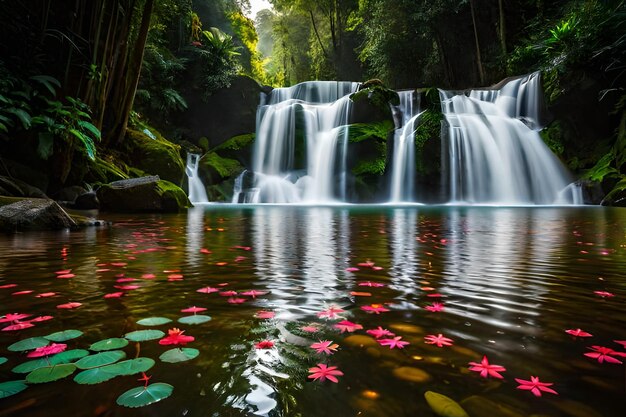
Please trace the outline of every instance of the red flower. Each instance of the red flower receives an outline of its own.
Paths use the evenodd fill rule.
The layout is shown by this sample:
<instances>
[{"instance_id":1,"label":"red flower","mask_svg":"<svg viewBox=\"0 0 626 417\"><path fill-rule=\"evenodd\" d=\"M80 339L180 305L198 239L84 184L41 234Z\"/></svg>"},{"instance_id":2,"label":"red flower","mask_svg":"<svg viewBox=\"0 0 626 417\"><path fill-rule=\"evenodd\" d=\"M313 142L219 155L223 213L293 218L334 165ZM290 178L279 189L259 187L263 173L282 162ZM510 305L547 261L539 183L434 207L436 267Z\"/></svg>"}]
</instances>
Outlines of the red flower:
<instances>
[{"instance_id":1,"label":"red flower","mask_svg":"<svg viewBox=\"0 0 626 417\"><path fill-rule=\"evenodd\" d=\"M308 378L310 379L323 381L327 379L334 383L338 383L336 376L341 376L344 374L334 366L328 366L324 364L317 364L317 367L313 367L309 369L310 376L309 374Z\"/></svg>"},{"instance_id":2,"label":"red flower","mask_svg":"<svg viewBox=\"0 0 626 417\"><path fill-rule=\"evenodd\" d=\"M402 336L395 336L397 337L386 339L378 339L378 343L382 346L389 346L390 350L396 347L400 349L405 348L403 347L411 343L404 341L401 340Z\"/></svg>"},{"instance_id":3,"label":"red flower","mask_svg":"<svg viewBox=\"0 0 626 417\"><path fill-rule=\"evenodd\" d=\"M538 377L531 376L531 380L529 381L516 378L515 379L520 385L516 388L523 390L530 390L535 396L539 397L543 394L540 392L547 392L553 394L558 395L558 393L552 389L547 387L554 385L551 383L546 383L540 382Z\"/></svg>"},{"instance_id":4,"label":"red flower","mask_svg":"<svg viewBox=\"0 0 626 417\"><path fill-rule=\"evenodd\" d=\"M395 334L386 329L381 328L380 326L376 329L371 329L366 331L366 333L371 335L378 339L384 336L395 336Z\"/></svg>"},{"instance_id":5,"label":"red flower","mask_svg":"<svg viewBox=\"0 0 626 417\"><path fill-rule=\"evenodd\" d=\"M220 291L216 288L212 288L214 287L206 286L208 287L204 287L197 290L197 292L209 294L210 293L216 292Z\"/></svg>"},{"instance_id":6,"label":"red flower","mask_svg":"<svg viewBox=\"0 0 626 417\"><path fill-rule=\"evenodd\" d=\"M263 310L262 311L258 311L255 315L256 318L263 319L270 319L274 317L275 315L275 313L271 311L267 311Z\"/></svg>"},{"instance_id":7,"label":"red flower","mask_svg":"<svg viewBox=\"0 0 626 417\"><path fill-rule=\"evenodd\" d=\"M578 337L592 337L592 334L585 332L579 328L577 329L571 329L564 331L567 333L573 336Z\"/></svg>"},{"instance_id":8,"label":"red flower","mask_svg":"<svg viewBox=\"0 0 626 417\"><path fill-rule=\"evenodd\" d=\"M271 341L267 340L263 340L263 341L256 343L255 346L256 349L271 349L274 345L275 344Z\"/></svg>"},{"instance_id":9,"label":"red flower","mask_svg":"<svg viewBox=\"0 0 626 417\"><path fill-rule=\"evenodd\" d=\"M16 313L10 314L11 313L7 314L2 318L0 318L0 323L18 321L30 316L32 315L30 314Z\"/></svg>"},{"instance_id":10,"label":"red flower","mask_svg":"<svg viewBox=\"0 0 626 417\"><path fill-rule=\"evenodd\" d=\"M194 313L205 311L208 309L206 308L205 308L193 306L182 310L181 311L181 312L186 313Z\"/></svg>"},{"instance_id":11,"label":"red flower","mask_svg":"<svg viewBox=\"0 0 626 417\"><path fill-rule=\"evenodd\" d=\"M184 331L177 328L173 328L168 330L168 336L167 336L159 341L159 344L164 345L184 345L195 340L195 338L191 336L183 335Z\"/></svg>"},{"instance_id":12,"label":"red flower","mask_svg":"<svg viewBox=\"0 0 626 417\"><path fill-rule=\"evenodd\" d=\"M327 341L322 341L311 344L311 348L315 349L317 353L321 353L332 354L336 351L339 346L338 344L333 344L333 341L329 341L325 340Z\"/></svg>"},{"instance_id":13,"label":"red flower","mask_svg":"<svg viewBox=\"0 0 626 417\"><path fill-rule=\"evenodd\" d=\"M348 332L353 332L356 330L363 329L362 325L361 325L345 320L341 321L333 326L341 331L341 333Z\"/></svg>"},{"instance_id":14,"label":"red flower","mask_svg":"<svg viewBox=\"0 0 626 417\"><path fill-rule=\"evenodd\" d=\"M338 314L343 312L346 311L342 309L335 306L330 306L328 309L317 313L317 316L320 318L334 319L339 318Z\"/></svg>"},{"instance_id":15,"label":"red flower","mask_svg":"<svg viewBox=\"0 0 626 417\"><path fill-rule=\"evenodd\" d=\"M603 363L605 361L611 363L622 364L623 362L613 357L613 356L617 356L626 357L626 353L617 352L612 349L606 347L598 346L592 346L589 348L595 352L589 352L584 354L585 356L597 359L599 363Z\"/></svg>"},{"instance_id":16,"label":"red flower","mask_svg":"<svg viewBox=\"0 0 626 417\"><path fill-rule=\"evenodd\" d=\"M453 340L445 337L441 334L437 334L439 335L429 335L425 336L425 343L428 344L434 344L438 346L439 347L448 346L452 345Z\"/></svg>"},{"instance_id":17,"label":"red flower","mask_svg":"<svg viewBox=\"0 0 626 417\"><path fill-rule=\"evenodd\" d=\"M373 304L369 306L362 306L361 309L369 313L372 313L379 314L382 312L386 312L391 311L380 304Z\"/></svg>"},{"instance_id":18,"label":"red flower","mask_svg":"<svg viewBox=\"0 0 626 417\"><path fill-rule=\"evenodd\" d=\"M438 312L442 311L444 307L443 303L434 302L433 304L425 307L426 310L433 312Z\"/></svg>"},{"instance_id":19,"label":"red flower","mask_svg":"<svg viewBox=\"0 0 626 417\"><path fill-rule=\"evenodd\" d=\"M249 290L251 291L248 291L240 293L240 295L247 296L251 296L252 298L256 298L256 296L260 295L264 295L268 293L267 291Z\"/></svg>"},{"instance_id":20,"label":"red flower","mask_svg":"<svg viewBox=\"0 0 626 417\"><path fill-rule=\"evenodd\" d=\"M33 351L27 354L27 357L34 358L56 354L62 352L67 348L67 344L59 344L53 343L47 346L37 348Z\"/></svg>"},{"instance_id":21,"label":"red flower","mask_svg":"<svg viewBox=\"0 0 626 417\"><path fill-rule=\"evenodd\" d=\"M503 377L498 373L506 371L506 369L499 365L495 365L489 364L487 357L485 355L480 363L472 362L468 363L473 366L469 367L470 371L480 372L481 377L486 378L489 376L502 379Z\"/></svg>"}]
</instances>

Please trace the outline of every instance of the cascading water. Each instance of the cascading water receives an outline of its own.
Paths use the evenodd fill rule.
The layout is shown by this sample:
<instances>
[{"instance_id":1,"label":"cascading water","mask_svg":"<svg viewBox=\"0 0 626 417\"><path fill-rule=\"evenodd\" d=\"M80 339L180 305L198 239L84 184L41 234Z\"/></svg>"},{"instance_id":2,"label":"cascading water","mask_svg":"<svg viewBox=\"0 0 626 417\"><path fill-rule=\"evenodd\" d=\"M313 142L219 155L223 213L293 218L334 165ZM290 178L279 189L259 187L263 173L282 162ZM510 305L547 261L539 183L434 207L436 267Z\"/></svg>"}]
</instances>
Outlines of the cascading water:
<instances>
[{"instance_id":1,"label":"cascading water","mask_svg":"<svg viewBox=\"0 0 626 417\"><path fill-rule=\"evenodd\" d=\"M198 175L198 167L200 158L200 154L194 154L188 153L185 171L188 177L189 199L192 203L207 203L208 199L204 185Z\"/></svg>"},{"instance_id":2,"label":"cascading water","mask_svg":"<svg viewBox=\"0 0 626 417\"><path fill-rule=\"evenodd\" d=\"M390 203L412 202L414 198L415 153L415 145L414 141L416 128L421 114L420 110L419 95L413 90L399 91L400 104L397 109L399 117L400 126L394 131L394 145L390 197Z\"/></svg>"},{"instance_id":3,"label":"cascading water","mask_svg":"<svg viewBox=\"0 0 626 417\"><path fill-rule=\"evenodd\" d=\"M466 94L440 90L442 110L449 126L448 133L449 161L448 170L451 203L536 204L574 204L582 200L579 195L580 191L568 193L561 192L571 183L568 172L538 135L539 119L538 115L540 91L539 73L535 73L505 83L500 89L482 90L472 90Z\"/></svg>"},{"instance_id":4,"label":"cascading water","mask_svg":"<svg viewBox=\"0 0 626 417\"><path fill-rule=\"evenodd\" d=\"M257 112L257 132L252 167L254 172L253 187L243 196L242 184L244 173L238 181L239 190L235 190L233 202L264 203L329 203L345 200L345 187L348 129L343 128L348 122L351 102L348 95L357 89L358 83L347 82L316 81L298 84L292 87L275 89L267 96Z\"/></svg>"}]
</instances>

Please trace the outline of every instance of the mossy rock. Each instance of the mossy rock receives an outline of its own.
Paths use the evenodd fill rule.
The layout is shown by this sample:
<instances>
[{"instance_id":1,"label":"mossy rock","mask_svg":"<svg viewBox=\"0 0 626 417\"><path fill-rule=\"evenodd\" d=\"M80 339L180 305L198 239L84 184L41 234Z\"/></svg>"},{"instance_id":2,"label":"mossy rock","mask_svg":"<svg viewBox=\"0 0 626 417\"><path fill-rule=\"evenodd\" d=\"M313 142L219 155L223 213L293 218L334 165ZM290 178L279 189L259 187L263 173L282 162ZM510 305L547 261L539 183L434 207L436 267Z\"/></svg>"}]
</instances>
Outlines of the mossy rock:
<instances>
[{"instance_id":1,"label":"mossy rock","mask_svg":"<svg viewBox=\"0 0 626 417\"><path fill-rule=\"evenodd\" d=\"M602 201L602 205L609 206L626 207L626 176L622 176L621 180L615 184L615 185L612 189L605 197Z\"/></svg>"},{"instance_id":2,"label":"mossy rock","mask_svg":"<svg viewBox=\"0 0 626 417\"><path fill-rule=\"evenodd\" d=\"M222 157L215 152L209 152L200 159L199 174L204 184L207 185L218 184L229 178L235 177L243 171L243 166L236 160Z\"/></svg>"},{"instance_id":3,"label":"mossy rock","mask_svg":"<svg viewBox=\"0 0 626 417\"><path fill-rule=\"evenodd\" d=\"M186 194L180 187L166 180L160 180L158 176L151 176L131 179L113 182L102 186L98 189L97 195L103 210L118 212L178 212L191 206Z\"/></svg>"},{"instance_id":4,"label":"mossy rock","mask_svg":"<svg viewBox=\"0 0 626 417\"><path fill-rule=\"evenodd\" d=\"M85 178L87 182L96 183L107 183L126 179L130 178L127 171L126 172L121 168L109 161L98 156L97 155L94 161L88 161L88 172Z\"/></svg>"},{"instance_id":5,"label":"mossy rock","mask_svg":"<svg viewBox=\"0 0 626 417\"><path fill-rule=\"evenodd\" d=\"M248 162L251 158L255 137L255 132L246 134L235 136L225 141L225 142L214 148L211 151L216 153L223 157L238 160L242 165Z\"/></svg>"},{"instance_id":6,"label":"mossy rock","mask_svg":"<svg viewBox=\"0 0 626 417\"><path fill-rule=\"evenodd\" d=\"M177 185L181 187L185 174L185 164L180 155L180 146L170 142L163 138L155 129L149 129L155 138L155 140L142 131L129 129L126 133L125 145L127 149L131 165L148 174L157 175L161 178Z\"/></svg>"},{"instance_id":7,"label":"mossy rock","mask_svg":"<svg viewBox=\"0 0 626 417\"><path fill-rule=\"evenodd\" d=\"M77 227L76 222L53 200L37 198L18 199L12 203L0 206L0 231L9 232L41 230L57 230Z\"/></svg>"},{"instance_id":8,"label":"mossy rock","mask_svg":"<svg viewBox=\"0 0 626 417\"><path fill-rule=\"evenodd\" d=\"M399 105L400 101L398 93L395 91L387 88L381 83L372 83L372 79L369 83L364 83L358 91L350 95L350 99L356 104L365 101L378 108L384 115L391 115L391 110L389 105Z\"/></svg>"}]
</instances>

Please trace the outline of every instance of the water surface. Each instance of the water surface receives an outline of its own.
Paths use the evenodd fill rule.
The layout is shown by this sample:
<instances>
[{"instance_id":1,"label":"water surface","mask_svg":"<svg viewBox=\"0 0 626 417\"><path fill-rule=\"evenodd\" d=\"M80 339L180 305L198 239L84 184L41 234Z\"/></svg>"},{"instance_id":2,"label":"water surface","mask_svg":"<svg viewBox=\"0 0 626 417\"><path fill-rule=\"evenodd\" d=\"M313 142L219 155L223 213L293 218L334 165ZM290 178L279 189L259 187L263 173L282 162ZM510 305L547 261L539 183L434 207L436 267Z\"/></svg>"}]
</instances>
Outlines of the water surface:
<instances>
[{"instance_id":1,"label":"water surface","mask_svg":"<svg viewBox=\"0 0 626 417\"><path fill-rule=\"evenodd\" d=\"M196 339L186 346L200 350L200 355L191 361L173 364L160 362L159 355L169 348L155 340L126 346L127 358L138 356L156 359L151 381L174 385L172 397L141 409L127 409L115 404L117 396L138 385L137 376L124 376L96 385L79 385L70 378L34 386L0 401L0 416L46 416L53 412L69 416L373 416L432 416L423 394L430 389L462 402L471 416L493 416L495 404L521 416L618 416L622 413L626 391L624 365L596 361L584 355L594 345L625 351L615 340L626 340L626 210L591 207L569 208L425 207L225 207L212 205L178 215L109 216L113 227L72 232L25 233L0 237L0 288L0 301L0 316L11 313L55 316L26 330L0 332L0 356L9 360L0 366L0 382L25 378L10 370L27 360L24 354L7 351L7 346L19 340L67 329L80 329L85 335L67 342L69 348L87 349L93 342L146 328L135 323L145 317L162 316L175 320L156 329L179 327ZM485 379L467 369L470 361L479 362L483 356L506 369L503 380ZM411 343L402 349L383 347L364 331L382 326ZM254 289L269 292L241 303L228 303L230 297L196 292L206 286L240 292ZM308 369L320 363L336 366L344 373L337 384L309 380ZM517 390L516 378L527 380L536 375L559 393L536 398L528 391ZM175 322L189 306L205 307L212 320L204 324L186 325ZM307 344L329 339L340 346L334 355L317 354ZM454 340L451 346L426 345L424 336L439 334ZM345 334L332 327L344 318L364 328ZM320 319L317 314L333 306L346 310L335 320ZM360 307L379 303L389 311L372 315ZM581 328L594 337L575 338L564 331ZM255 343L270 339L276 345L270 350L255 349ZM255 318L260 309L276 313L273 319ZM76 309L59 309L55 306L69 302L83 303ZM58 279L55 272L70 269L74 278ZM435 302L444 303L442 312L427 311ZM301 330L307 324L320 327L316 334ZM125 292L121 298L104 298L105 293ZM137 289L121 290L114 285L139 285ZM36 294L55 292L53 297L36 298ZM361 286L366 282L385 284L381 287ZM137 281L116 282L129 276Z\"/></svg>"}]
</instances>

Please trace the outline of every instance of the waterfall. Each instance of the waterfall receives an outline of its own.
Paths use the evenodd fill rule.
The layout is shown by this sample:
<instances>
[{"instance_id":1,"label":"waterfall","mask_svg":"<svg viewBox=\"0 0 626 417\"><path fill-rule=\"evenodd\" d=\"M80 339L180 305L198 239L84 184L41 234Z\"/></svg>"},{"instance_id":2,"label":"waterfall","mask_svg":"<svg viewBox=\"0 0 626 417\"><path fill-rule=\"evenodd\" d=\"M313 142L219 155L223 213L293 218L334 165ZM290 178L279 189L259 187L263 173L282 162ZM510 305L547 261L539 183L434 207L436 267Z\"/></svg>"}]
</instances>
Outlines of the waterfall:
<instances>
[{"instance_id":1,"label":"waterfall","mask_svg":"<svg viewBox=\"0 0 626 417\"><path fill-rule=\"evenodd\" d=\"M400 122L394 133L394 145L390 197L390 202L394 203L405 202L410 202L414 200L415 153L415 145L414 140L416 128L420 114L419 95L416 96L415 91L409 90L407 91L399 91L400 104L396 110L399 114L396 123Z\"/></svg>"},{"instance_id":2,"label":"waterfall","mask_svg":"<svg viewBox=\"0 0 626 417\"><path fill-rule=\"evenodd\" d=\"M252 166L254 173L254 182L255 198L245 197L243 201L263 203L329 203L345 200L348 129L341 128L348 124L351 102L348 95L356 90L358 84L350 82L312 81L285 88L277 88L264 98L257 112L257 131ZM242 201L242 196L236 195L237 202ZM241 190L234 190L240 195Z\"/></svg>"},{"instance_id":3,"label":"waterfall","mask_svg":"<svg viewBox=\"0 0 626 417\"><path fill-rule=\"evenodd\" d=\"M441 105L448 127L449 168L448 173L451 203L536 204L574 204L578 202L573 192L561 192L572 182L568 172L539 136L539 100L541 92L538 72L508 82L498 89L477 90L461 93L440 90Z\"/></svg>"},{"instance_id":4,"label":"waterfall","mask_svg":"<svg viewBox=\"0 0 626 417\"><path fill-rule=\"evenodd\" d=\"M188 153L185 171L188 177L189 199L192 203L205 203L209 202L204 185L198 175L198 167L200 158L199 154Z\"/></svg>"}]
</instances>

